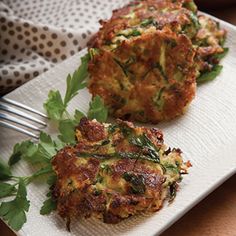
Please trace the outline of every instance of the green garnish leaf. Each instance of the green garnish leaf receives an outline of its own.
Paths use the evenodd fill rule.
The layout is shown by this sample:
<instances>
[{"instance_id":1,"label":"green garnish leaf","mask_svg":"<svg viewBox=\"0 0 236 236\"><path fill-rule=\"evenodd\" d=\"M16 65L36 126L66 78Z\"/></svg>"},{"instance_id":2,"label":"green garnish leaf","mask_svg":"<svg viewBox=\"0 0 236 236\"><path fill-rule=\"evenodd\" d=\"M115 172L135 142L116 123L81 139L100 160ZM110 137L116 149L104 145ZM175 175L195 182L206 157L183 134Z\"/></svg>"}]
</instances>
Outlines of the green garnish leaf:
<instances>
[{"instance_id":1,"label":"green garnish leaf","mask_svg":"<svg viewBox=\"0 0 236 236\"><path fill-rule=\"evenodd\" d=\"M53 210L55 210L57 205L56 201L53 200L52 197L49 197L48 199L44 201L43 205L40 210L40 214L42 215L46 215L50 214Z\"/></svg>"},{"instance_id":2,"label":"green garnish leaf","mask_svg":"<svg viewBox=\"0 0 236 236\"><path fill-rule=\"evenodd\" d=\"M154 20L151 18L147 18L149 19L145 19L139 24L143 27L145 27L153 23Z\"/></svg>"},{"instance_id":3,"label":"green garnish leaf","mask_svg":"<svg viewBox=\"0 0 236 236\"><path fill-rule=\"evenodd\" d=\"M12 174L10 170L9 166L8 166L5 164L0 160L0 180L6 180L11 178Z\"/></svg>"},{"instance_id":4,"label":"green garnish leaf","mask_svg":"<svg viewBox=\"0 0 236 236\"><path fill-rule=\"evenodd\" d=\"M63 142L69 144L75 144L75 130L76 122L73 120L68 119L64 120L61 120L59 123L59 128L60 135L57 137Z\"/></svg>"},{"instance_id":5,"label":"green garnish leaf","mask_svg":"<svg viewBox=\"0 0 236 236\"><path fill-rule=\"evenodd\" d=\"M4 198L5 197L10 196L16 192L16 190L15 186L7 183L1 183L0 181L0 198Z\"/></svg>"},{"instance_id":6,"label":"green garnish leaf","mask_svg":"<svg viewBox=\"0 0 236 236\"><path fill-rule=\"evenodd\" d=\"M33 142L28 140L29 141L24 141L20 143L18 143L14 146L12 155L10 157L8 163L11 167L13 165L26 156L30 155L35 152L37 148Z\"/></svg>"},{"instance_id":7,"label":"green garnish leaf","mask_svg":"<svg viewBox=\"0 0 236 236\"><path fill-rule=\"evenodd\" d=\"M89 120L95 119L100 122L105 122L107 120L108 114L108 109L106 108L102 99L100 96L96 95L89 104L88 118L91 119Z\"/></svg>"},{"instance_id":8,"label":"green garnish leaf","mask_svg":"<svg viewBox=\"0 0 236 236\"><path fill-rule=\"evenodd\" d=\"M74 72L72 76L69 74L67 78L67 86L66 93L64 99L62 99L62 97L59 91L51 91L49 92L47 101L44 103L44 107L47 113L49 118L56 121L61 120L69 102L78 94L78 91L86 87L86 84L85 79L87 78L88 74L87 67L88 69L88 63L90 59L90 55L86 54L85 56L81 58L81 64L79 68Z\"/></svg>"},{"instance_id":9,"label":"green garnish leaf","mask_svg":"<svg viewBox=\"0 0 236 236\"><path fill-rule=\"evenodd\" d=\"M80 111L76 109L75 112L74 117L76 122L79 123L81 119L82 118L86 116L85 114Z\"/></svg>"},{"instance_id":10,"label":"green garnish leaf","mask_svg":"<svg viewBox=\"0 0 236 236\"><path fill-rule=\"evenodd\" d=\"M79 68L74 73L72 77L70 74L69 74L67 78L67 88L64 100L64 106L67 106L68 102L75 96L78 94L78 91L86 87L86 83L83 81L87 78L88 74L88 63L90 59L90 55L88 54L85 55L85 56L81 58L81 64Z\"/></svg>"},{"instance_id":11,"label":"green garnish leaf","mask_svg":"<svg viewBox=\"0 0 236 236\"><path fill-rule=\"evenodd\" d=\"M29 202L27 198L26 186L23 179L21 178L20 177L19 182L18 189L16 197L11 201L7 202L3 202L0 207L0 215L4 220L8 222L8 224L12 229L17 231L22 228L23 225L26 221L26 213L24 212L27 212L29 208Z\"/></svg>"},{"instance_id":12,"label":"green garnish leaf","mask_svg":"<svg viewBox=\"0 0 236 236\"><path fill-rule=\"evenodd\" d=\"M53 173L52 167L51 164L45 167L43 167L34 173L31 178L35 178L46 174Z\"/></svg>"},{"instance_id":13,"label":"green garnish leaf","mask_svg":"<svg viewBox=\"0 0 236 236\"><path fill-rule=\"evenodd\" d=\"M205 82L214 80L220 73L223 67L222 65L215 65L211 71L210 72L206 72L199 77L197 79L197 84L200 84Z\"/></svg>"},{"instance_id":14,"label":"green garnish leaf","mask_svg":"<svg viewBox=\"0 0 236 236\"><path fill-rule=\"evenodd\" d=\"M131 184L131 192L134 194L144 194L146 190L145 181L143 176L141 175L136 175L132 173L126 172L125 172L122 177L128 182Z\"/></svg>"},{"instance_id":15,"label":"green garnish leaf","mask_svg":"<svg viewBox=\"0 0 236 236\"><path fill-rule=\"evenodd\" d=\"M48 97L47 101L43 105L47 113L49 118L53 120L60 120L65 110L65 106L64 106L60 92L58 90L54 91L50 90L52 91L49 91Z\"/></svg>"},{"instance_id":16,"label":"green garnish leaf","mask_svg":"<svg viewBox=\"0 0 236 236\"><path fill-rule=\"evenodd\" d=\"M159 153L156 147L149 138L145 135L142 135L138 136L134 136L130 139L130 143L141 148L141 150L145 150L147 151L146 155L150 157L151 160L157 163L160 163L160 160Z\"/></svg>"},{"instance_id":17,"label":"green garnish leaf","mask_svg":"<svg viewBox=\"0 0 236 236\"><path fill-rule=\"evenodd\" d=\"M223 53L217 54L212 57L215 59L220 60L224 58L228 52L229 50L229 48L224 48L224 49Z\"/></svg>"}]
</instances>

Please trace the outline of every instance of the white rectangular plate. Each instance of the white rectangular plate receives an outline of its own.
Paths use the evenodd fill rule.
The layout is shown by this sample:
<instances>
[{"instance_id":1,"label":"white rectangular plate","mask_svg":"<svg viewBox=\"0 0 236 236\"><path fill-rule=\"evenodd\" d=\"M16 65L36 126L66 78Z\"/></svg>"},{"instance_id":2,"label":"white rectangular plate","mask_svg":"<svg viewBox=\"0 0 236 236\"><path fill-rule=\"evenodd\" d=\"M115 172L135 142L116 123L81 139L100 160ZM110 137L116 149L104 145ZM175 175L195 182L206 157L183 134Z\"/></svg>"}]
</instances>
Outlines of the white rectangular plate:
<instances>
[{"instance_id":1,"label":"white rectangular plate","mask_svg":"<svg viewBox=\"0 0 236 236\"><path fill-rule=\"evenodd\" d=\"M69 235L131 235L150 235L159 234L173 223L219 185L236 172L236 78L236 27L219 20L222 27L228 30L227 45L230 49L229 53L222 62L224 67L222 72L215 81L207 83L198 87L197 94L187 113L183 116L168 123L157 126L163 130L165 137L165 142L172 147L178 147L182 149L185 160L190 160L193 166L190 170L190 174L184 178L176 198L172 204L166 204L159 212L149 215L132 217L116 225L111 225L105 224L95 219L90 219L73 222L71 226L71 233L66 232L65 222L55 213L48 216L41 216L39 212L47 190L47 186L39 183L34 183L29 186L28 191L28 197L31 202L29 213L27 215L28 221L20 231L18 235L31 235L35 236L48 235L52 236ZM42 103L46 100L49 89L58 89L64 93L67 74L73 72L78 66L80 62L80 58L86 51L82 51L59 65L7 95L7 97L21 102L41 111L43 111ZM14 144L25 139L25 137L5 128L0 128L0 154L6 161L12 150ZM72 102L70 107L71 111L78 108L86 112L90 98L87 90L82 90L77 98ZM30 173L30 168L26 163L22 162L14 168L14 172L20 175L26 175ZM56 132L52 129L47 131L51 133Z\"/></svg>"}]
</instances>

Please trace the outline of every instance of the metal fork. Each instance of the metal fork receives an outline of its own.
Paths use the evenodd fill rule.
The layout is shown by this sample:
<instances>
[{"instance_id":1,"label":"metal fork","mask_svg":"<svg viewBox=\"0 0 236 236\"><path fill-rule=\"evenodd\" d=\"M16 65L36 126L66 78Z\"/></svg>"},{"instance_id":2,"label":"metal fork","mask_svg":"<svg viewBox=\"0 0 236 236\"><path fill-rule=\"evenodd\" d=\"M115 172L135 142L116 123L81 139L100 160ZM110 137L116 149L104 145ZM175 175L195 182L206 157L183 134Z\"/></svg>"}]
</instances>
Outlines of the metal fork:
<instances>
[{"instance_id":1,"label":"metal fork","mask_svg":"<svg viewBox=\"0 0 236 236\"><path fill-rule=\"evenodd\" d=\"M39 132L48 125L43 121L25 112L26 111L37 115L45 119L48 117L44 114L30 107L18 102L12 100L7 98L0 98L0 126L6 127L27 135L33 138L38 139L39 139ZM24 119L22 119L18 118L20 117ZM32 132L36 132L36 134L34 133ZM36 124L31 124L34 123Z\"/></svg>"}]
</instances>

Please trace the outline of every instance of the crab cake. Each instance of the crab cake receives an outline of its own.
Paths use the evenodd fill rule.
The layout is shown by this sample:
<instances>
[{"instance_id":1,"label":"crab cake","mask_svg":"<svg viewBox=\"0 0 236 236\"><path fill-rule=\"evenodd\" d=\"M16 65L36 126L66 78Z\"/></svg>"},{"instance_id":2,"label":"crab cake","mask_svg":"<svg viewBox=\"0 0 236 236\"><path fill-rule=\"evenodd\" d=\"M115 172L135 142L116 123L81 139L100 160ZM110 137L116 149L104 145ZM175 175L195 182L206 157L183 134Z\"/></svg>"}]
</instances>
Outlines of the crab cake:
<instances>
[{"instance_id":1,"label":"crab cake","mask_svg":"<svg viewBox=\"0 0 236 236\"><path fill-rule=\"evenodd\" d=\"M220 29L216 22L205 16L197 16L197 8L193 1L189 0L145 0L141 1L135 1L113 12L111 19L107 21L101 21L102 27L94 37L89 41L89 50L91 57L88 68L90 73L89 90L93 96L100 95L109 109L110 114L116 117L124 119L155 123L165 120L169 120L183 114L195 95L196 89L196 78L205 72L211 70L215 64L219 63L214 56L222 52L223 49L221 43L225 35L225 31Z\"/></svg>"},{"instance_id":2,"label":"crab cake","mask_svg":"<svg viewBox=\"0 0 236 236\"><path fill-rule=\"evenodd\" d=\"M89 70L90 76L89 89L93 96L100 95L104 100L109 109L110 113L114 116L124 119L155 123L164 120L170 120L183 113L185 109L195 96L196 84L195 80L196 74L194 63L195 50L190 39L198 31L197 19L193 11L183 7L183 4L190 1L177 1L173 4L172 1L155 1L141 1L132 3L121 9L114 12L112 18L107 22L102 22L103 27L90 42L90 50L92 58L89 64Z\"/></svg>"},{"instance_id":3,"label":"crab cake","mask_svg":"<svg viewBox=\"0 0 236 236\"><path fill-rule=\"evenodd\" d=\"M153 26L139 36L125 40L115 51L109 51L101 49L98 52L89 63L89 69L91 78L89 86L90 92L94 95L98 94L103 98L113 116L125 119L156 123L163 120L169 120L181 114L194 97L196 88L195 77L195 69L193 66L193 60L195 53L190 40L184 35L178 35L167 28L160 30L156 30Z\"/></svg>"},{"instance_id":4,"label":"crab cake","mask_svg":"<svg viewBox=\"0 0 236 236\"><path fill-rule=\"evenodd\" d=\"M167 148L163 143L163 135L161 131L153 128L134 127L132 123L120 121L119 119L116 124L102 124L94 120L90 121L86 118L82 118L79 125L76 130L77 144L74 146L68 146L59 151L52 161L53 168L57 175L57 179L52 191L54 199L57 201L57 210L60 216L64 218L69 223L71 219L76 218L95 216L101 219L106 223L117 223L123 219L136 215L142 212L155 212L161 208L164 200L168 197L171 201L176 193L178 185L182 178L182 174L186 174L190 163L184 163L182 159L180 149L175 149Z\"/></svg>"},{"instance_id":5,"label":"crab cake","mask_svg":"<svg viewBox=\"0 0 236 236\"><path fill-rule=\"evenodd\" d=\"M223 47L226 36L226 30L222 29L220 29L219 23L218 23L212 19L204 15L199 15L198 20L199 18L200 27L197 33L193 39L193 44L197 46L197 50L196 57L195 59L198 73L197 76L199 76L214 69L215 65L219 64L219 60L217 56L223 53L226 49Z\"/></svg>"}]
</instances>

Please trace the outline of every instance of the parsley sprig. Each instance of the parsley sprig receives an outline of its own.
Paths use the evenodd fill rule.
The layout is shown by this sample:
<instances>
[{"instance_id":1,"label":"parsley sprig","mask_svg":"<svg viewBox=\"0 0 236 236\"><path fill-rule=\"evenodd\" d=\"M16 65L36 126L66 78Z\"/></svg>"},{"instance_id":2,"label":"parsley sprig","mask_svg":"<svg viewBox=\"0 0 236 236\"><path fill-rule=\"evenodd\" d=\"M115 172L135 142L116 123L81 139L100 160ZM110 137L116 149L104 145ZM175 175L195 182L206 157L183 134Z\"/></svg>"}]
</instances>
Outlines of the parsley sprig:
<instances>
[{"instance_id":1,"label":"parsley sprig","mask_svg":"<svg viewBox=\"0 0 236 236\"><path fill-rule=\"evenodd\" d=\"M0 216L12 229L16 231L20 230L27 219L26 216L30 206L30 202L27 197L27 186L36 179L42 176L45 176L43 183L47 182L50 187L56 182L56 176L52 168L51 161L53 157L60 149L69 144L75 144L75 128L81 118L85 116L84 113L76 109L74 113L73 117L68 114L67 107L69 103L78 93L82 89L86 87L86 79L88 75L88 64L91 54L87 54L81 58L81 65L72 75L68 75L66 83L66 90L64 98L58 90L52 91L54 90L49 91L48 97L46 101L43 105L48 115L48 117L58 125L58 137L54 139L48 134L41 132L38 143L28 140L16 144L10 157L7 164L6 164L0 160L0 200L6 198L11 198L11 201L1 201L0 210ZM98 96L93 98L89 104L89 110L87 114L89 119L96 119L101 122L105 122L108 115L108 111L104 104L103 100ZM11 169L20 161L24 161L33 166L37 170L29 176L14 176ZM42 215L48 214L56 208L56 203L52 196L51 190L49 191L40 211Z\"/></svg>"}]
</instances>

